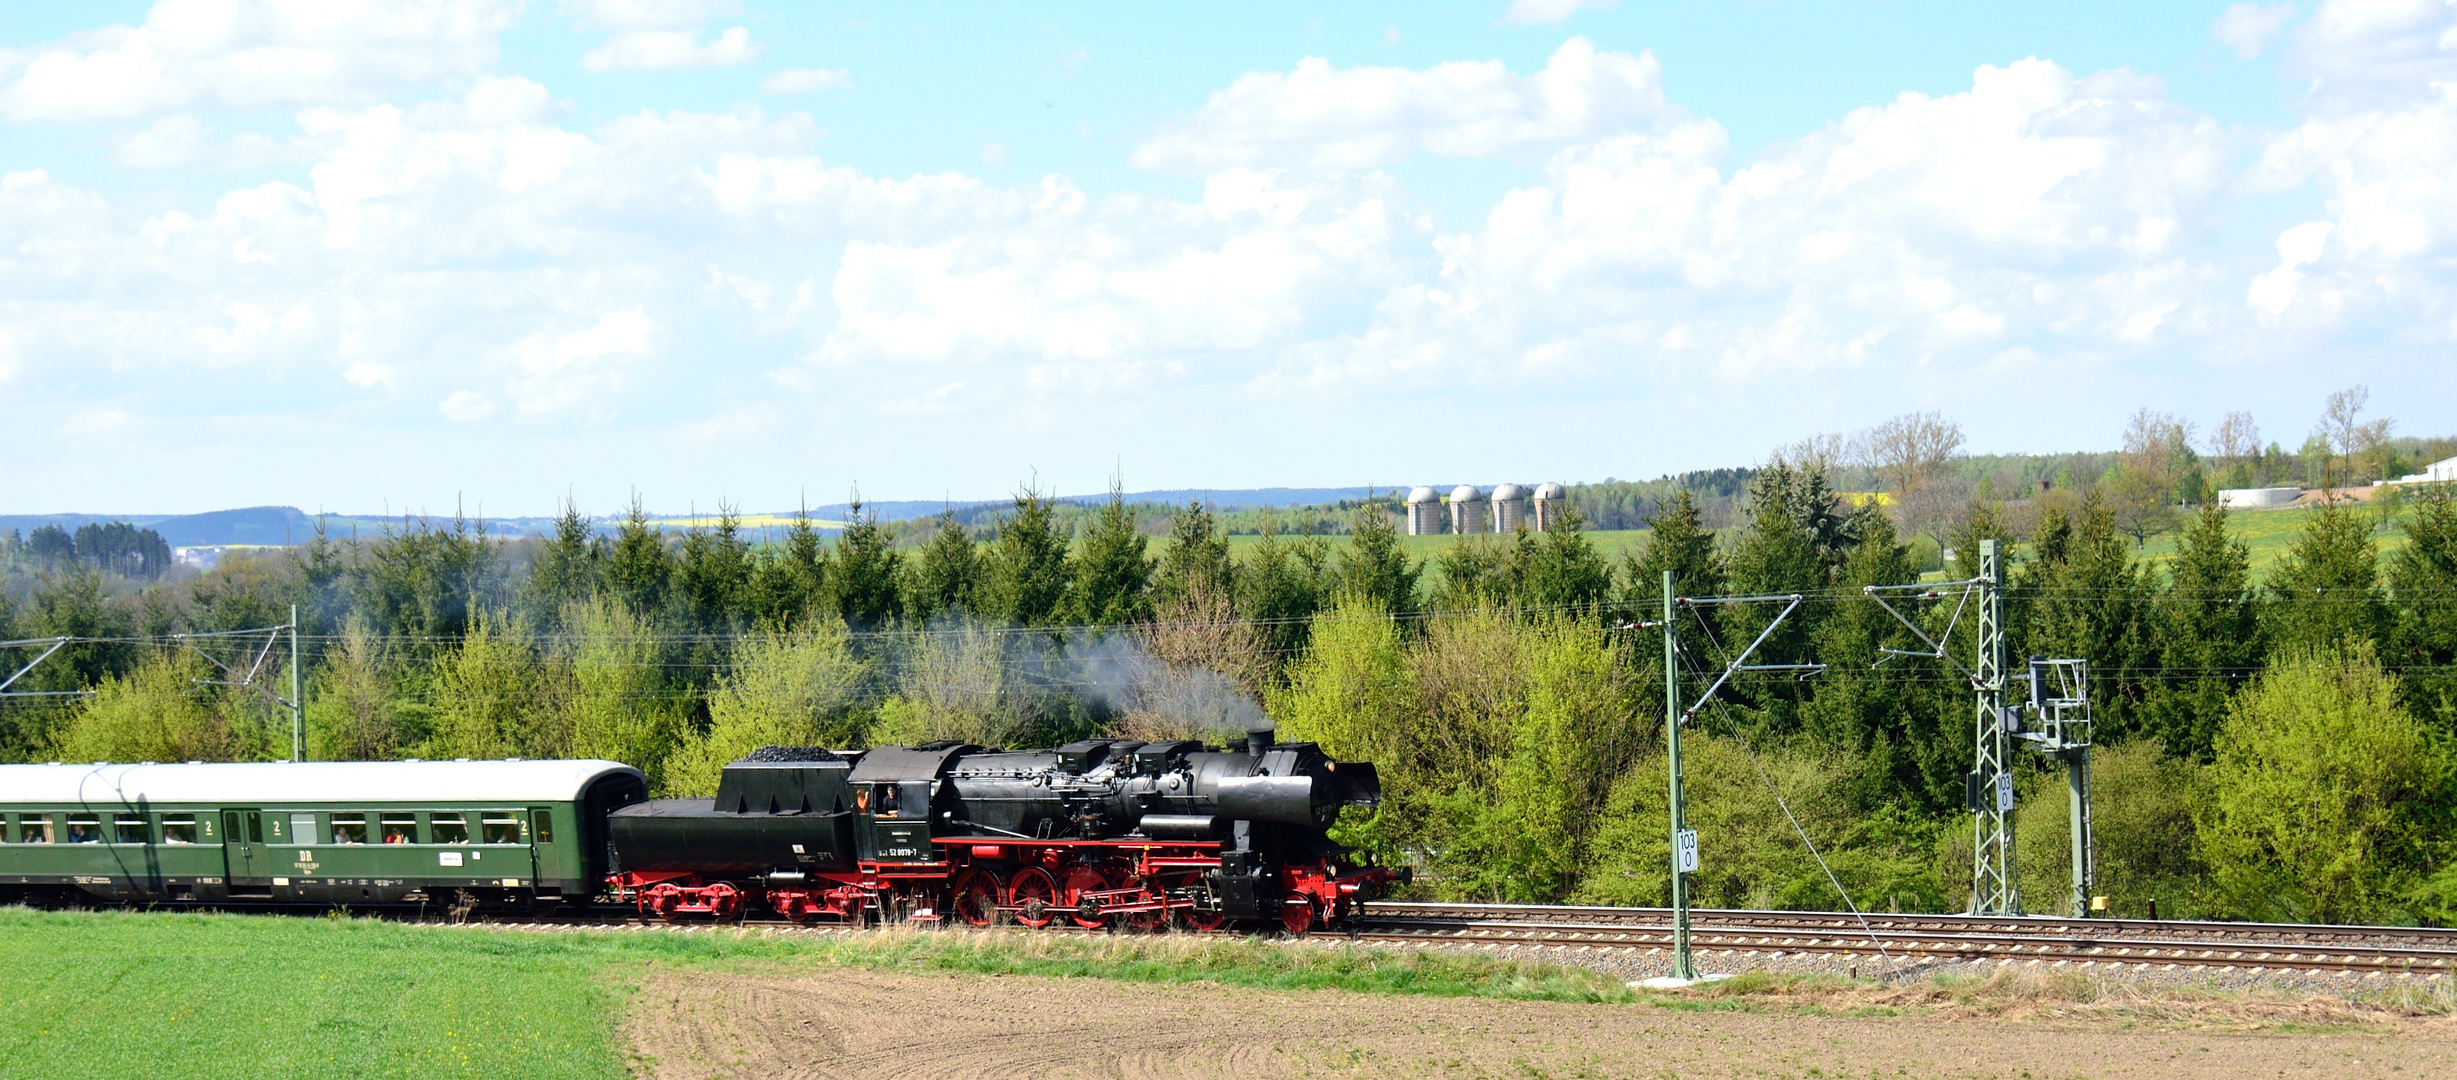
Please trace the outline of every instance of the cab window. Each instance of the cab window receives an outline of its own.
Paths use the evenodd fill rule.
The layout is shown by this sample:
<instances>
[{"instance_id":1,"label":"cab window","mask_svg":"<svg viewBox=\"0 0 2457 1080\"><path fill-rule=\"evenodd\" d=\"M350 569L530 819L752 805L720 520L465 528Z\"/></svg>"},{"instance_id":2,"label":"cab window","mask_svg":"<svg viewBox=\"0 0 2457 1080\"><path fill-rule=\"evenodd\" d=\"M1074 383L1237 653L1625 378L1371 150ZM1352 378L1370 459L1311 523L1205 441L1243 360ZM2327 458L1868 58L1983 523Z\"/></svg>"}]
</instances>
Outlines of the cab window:
<instances>
[{"instance_id":1,"label":"cab window","mask_svg":"<svg viewBox=\"0 0 2457 1080\"><path fill-rule=\"evenodd\" d=\"M191 813L181 815L165 815L162 820L162 841L166 844L192 845L198 842L197 820Z\"/></svg>"},{"instance_id":2,"label":"cab window","mask_svg":"<svg viewBox=\"0 0 2457 1080\"><path fill-rule=\"evenodd\" d=\"M458 814L434 814L430 820L431 842L437 844L467 844L470 840L465 816Z\"/></svg>"},{"instance_id":3,"label":"cab window","mask_svg":"<svg viewBox=\"0 0 2457 1080\"><path fill-rule=\"evenodd\" d=\"M338 845L364 845L367 841L367 823L365 814L337 814L330 815L331 843Z\"/></svg>"},{"instance_id":4,"label":"cab window","mask_svg":"<svg viewBox=\"0 0 2457 1080\"><path fill-rule=\"evenodd\" d=\"M381 839L384 844L410 844L416 842L416 818L415 814L399 813L385 813L381 819Z\"/></svg>"},{"instance_id":5,"label":"cab window","mask_svg":"<svg viewBox=\"0 0 2457 1080\"><path fill-rule=\"evenodd\" d=\"M521 830L519 821L514 817L490 815L482 818L483 842L489 844L516 844L521 842Z\"/></svg>"},{"instance_id":6,"label":"cab window","mask_svg":"<svg viewBox=\"0 0 2457 1080\"><path fill-rule=\"evenodd\" d=\"M97 818L71 816L68 820L66 830L67 842L73 844L96 843L102 842L101 824Z\"/></svg>"},{"instance_id":7,"label":"cab window","mask_svg":"<svg viewBox=\"0 0 2457 1080\"><path fill-rule=\"evenodd\" d=\"M874 801L877 816L899 816L899 788L892 784L882 784L877 786L877 795Z\"/></svg>"}]
</instances>

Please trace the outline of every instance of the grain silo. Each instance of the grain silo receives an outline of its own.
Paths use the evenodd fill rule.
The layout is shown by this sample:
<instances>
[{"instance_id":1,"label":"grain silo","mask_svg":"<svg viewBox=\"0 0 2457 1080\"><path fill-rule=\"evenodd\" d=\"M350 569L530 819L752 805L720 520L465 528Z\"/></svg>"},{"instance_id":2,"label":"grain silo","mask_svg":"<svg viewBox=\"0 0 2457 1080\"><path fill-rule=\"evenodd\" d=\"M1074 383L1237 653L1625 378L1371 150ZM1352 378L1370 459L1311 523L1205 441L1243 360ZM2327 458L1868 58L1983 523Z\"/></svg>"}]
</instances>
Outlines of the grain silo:
<instances>
[{"instance_id":1,"label":"grain silo","mask_svg":"<svg viewBox=\"0 0 2457 1080\"><path fill-rule=\"evenodd\" d=\"M1438 535L1442 530L1442 505L1439 493L1432 486L1418 486L1409 494L1406 505L1406 533L1411 536Z\"/></svg>"},{"instance_id":2,"label":"grain silo","mask_svg":"<svg viewBox=\"0 0 2457 1080\"><path fill-rule=\"evenodd\" d=\"M1479 534L1490 530L1489 504L1482 490L1473 485L1459 485L1450 495L1450 511L1452 532L1456 534Z\"/></svg>"},{"instance_id":3,"label":"grain silo","mask_svg":"<svg viewBox=\"0 0 2457 1080\"><path fill-rule=\"evenodd\" d=\"M1547 482L1539 485L1535 489L1531 507L1533 529L1539 532L1545 531L1555 526L1568 506L1566 488L1558 483Z\"/></svg>"},{"instance_id":4,"label":"grain silo","mask_svg":"<svg viewBox=\"0 0 2457 1080\"><path fill-rule=\"evenodd\" d=\"M1527 489L1515 483L1505 483L1496 487L1491 494L1491 503L1494 532L1508 534L1527 524Z\"/></svg>"}]
</instances>

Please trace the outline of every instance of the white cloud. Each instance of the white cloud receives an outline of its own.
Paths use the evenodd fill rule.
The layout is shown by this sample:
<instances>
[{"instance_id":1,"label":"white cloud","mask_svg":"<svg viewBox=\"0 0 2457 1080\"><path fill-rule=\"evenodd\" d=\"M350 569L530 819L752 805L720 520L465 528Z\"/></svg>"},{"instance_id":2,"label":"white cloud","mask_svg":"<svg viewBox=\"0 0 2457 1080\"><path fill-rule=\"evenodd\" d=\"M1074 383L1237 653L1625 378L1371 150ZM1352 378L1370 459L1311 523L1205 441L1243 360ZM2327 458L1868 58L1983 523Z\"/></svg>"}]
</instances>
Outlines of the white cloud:
<instances>
[{"instance_id":1,"label":"white cloud","mask_svg":"<svg viewBox=\"0 0 2457 1080\"><path fill-rule=\"evenodd\" d=\"M772 95L780 95L819 92L850 87L851 81L848 70L840 69L787 69L776 71L763 78L760 85L763 92Z\"/></svg>"},{"instance_id":2,"label":"white cloud","mask_svg":"<svg viewBox=\"0 0 2457 1080\"><path fill-rule=\"evenodd\" d=\"M737 66L755 61L765 49L752 41L748 29L738 26L726 29L714 39L701 43L696 32L688 30L646 30L621 32L583 55L583 67L592 72L632 70L658 71Z\"/></svg>"},{"instance_id":3,"label":"white cloud","mask_svg":"<svg viewBox=\"0 0 2457 1080\"><path fill-rule=\"evenodd\" d=\"M454 98L301 111L283 152L314 155L311 168L171 210L78 187L37 169L0 175L0 358L22 417L74 447L180 446L194 476L235 474L198 447L214 417L255 414L276 397L381 470L434 443L425 426L494 420L457 465L417 464L559 493L575 460L631 483L676 467L663 448L773 439L799 471L924 459L899 481L1111 438L1204 447L1302 415L1321 432L1283 467L1315 468L1388 446L1414 469L1430 454L1552 453L1623 429L1571 423L1581 412L1687 399L1699 454L1746 425L1711 406L1740 392L1821 414L1884 415L1899 403L1866 401L1895 372L1915 372L1924 392L2042 410L2074 400L2072 371L2154 403L2277 382L2257 375L2368 355L2392 374L2437 371L2457 319L2457 97L2426 80L2320 97L2288 133L2229 128L2167 99L2157 79L2125 71L2079 75L2039 59L1977 69L1967 88L1864 107L1805 137L1734 161L1723 128L1663 100L1652 60L1575 45L1526 77L1492 65L1274 72L1240 79L1151 143L1201 175L1200 197L1087 192L1063 175L1007 186L959 171L886 177L816 155L820 133L802 113L644 111L584 126L539 83L473 75ZM1438 228L1384 164L1408 153L1524 155L1535 166L1472 221ZM2254 256L2224 236L2244 189L2308 191L2319 206ZM165 160L206 161L232 138L182 109L130 137ZM1444 410L1473 407L1495 436L1452 448L1411 438ZM2324 10L2288 30L2295 56L2351 23ZM2449 31L2409 20L2367 40L2427 71L2399 42ZM72 413L127 417L119 443L67 431ZM691 458L693 473L723 473L739 459Z\"/></svg>"},{"instance_id":4,"label":"white cloud","mask_svg":"<svg viewBox=\"0 0 2457 1080\"><path fill-rule=\"evenodd\" d=\"M1581 10L1611 11L1618 7L1619 0L1514 0L1498 20L1503 24L1516 25L1555 24L1565 21Z\"/></svg>"},{"instance_id":5,"label":"white cloud","mask_svg":"<svg viewBox=\"0 0 2457 1080\"><path fill-rule=\"evenodd\" d=\"M207 168L230 169L258 168L281 163L302 163L313 159L313 148L293 142L286 143L255 132L238 132L226 139L217 140L213 128L193 115L183 113L164 117L114 143L112 158L118 163L141 168Z\"/></svg>"},{"instance_id":6,"label":"white cloud","mask_svg":"<svg viewBox=\"0 0 2457 1080\"><path fill-rule=\"evenodd\" d=\"M2282 70L2311 82L2304 107L2322 114L2380 108L2429 94L2433 83L2457 80L2457 0L2326 0L2296 28L2294 39L2282 57Z\"/></svg>"},{"instance_id":7,"label":"white cloud","mask_svg":"<svg viewBox=\"0 0 2457 1080\"><path fill-rule=\"evenodd\" d=\"M524 337L510 349L516 374L506 385L523 417L554 412L620 392L640 361L648 357L657 325L642 308L602 314L594 326L567 333L541 332Z\"/></svg>"},{"instance_id":8,"label":"white cloud","mask_svg":"<svg viewBox=\"0 0 2457 1080\"><path fill-rule=\"evenodd\" d=\"M1440 156L1483 157L1536 152L1676 119L1681 114L1662 95L1660 65L1653 55L1600 51L1586 39L1573 37L1555 51L1542 71L1525 77L1510 73L1500 61L1444 63L1427 69L1368 67L1337 69L1321 58L1305 58L1292 72L1250 72L1211 96L1202 109L1168 126L1134 150L1133 162L1143 168L1202 173L1222 168L1281 165L1325 169L1363 169L1392 164L1420 150Z\"/></svg>"},{"instance_id":9,"label":"white cloud","mask_svg":"<svg viewBox=\"0 0 2457 1080\"><path fill-rule=\"evenodd\" d=\"M2245 2L2229 5L2211 27L2212 36L2235 51L2240 58L2249 59L2258 57L2269 41L2281 33L2297 12L2291 3L2268 5Z\"/></svg>"},{"instance_id":10,"label":"white cloud","mask_svg":"<svg viewBox=\"0 0 2457 1080\"><path fill-rule=\"evenodd\" d=\"M469 423L486 418L496 410L494 404L483 395L475 391L461 389L438 403L437 408L447 419L457 423Z\"/></svg>"},{"instance_id":11,"label":"white cloud","mask_svg":"<svg viewBox=\"0 0 2457 1080\"><path fill-rule=\"evenodd\" d=\"M559 5L581 28L619 31L697 27L714 18L738 15L742 6L729 0L559 0Z\"/></svg>"},{"instance_id":12,"label":"white cloud","mask_svg":"<svg viewBox=\"0 0 2457 1080\"><path fill-rule=\"evenodd\" d=\"M139 26L115 25L0 58L0 117L15 122L49 121L76 122L204 108L250 109L302 105L355 104L389 92L448 86L474 78L494 62L498 38L517 19L518 5L500 0L162 0Z\"/></svg>"}]
</instances>

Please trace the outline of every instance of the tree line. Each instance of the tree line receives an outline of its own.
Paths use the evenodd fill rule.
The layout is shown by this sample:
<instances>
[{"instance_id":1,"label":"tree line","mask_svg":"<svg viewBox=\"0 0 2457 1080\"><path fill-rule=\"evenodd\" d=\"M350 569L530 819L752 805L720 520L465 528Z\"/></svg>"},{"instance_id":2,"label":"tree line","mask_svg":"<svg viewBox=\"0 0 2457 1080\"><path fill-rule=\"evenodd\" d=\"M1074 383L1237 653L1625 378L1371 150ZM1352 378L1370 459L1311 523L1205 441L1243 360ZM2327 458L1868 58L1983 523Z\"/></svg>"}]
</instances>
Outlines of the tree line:
<instances>
[{"instance_id":1,"label":"tree line","mask_svg":"<svg viewBox=\"0 0 2457 1080\"><path fill-rule=\"evenodd\" d=\"M1429 561L1410 557L1378 502L1352 507L1345 540L1265 535L1234 549L1214 512L1187 505L1153 538L1115 496L1071 529L1034 493L1019 495L986 537L943 519L924 542L897 546L888 525L857 515L831 538L805 520L773 544L752 544L730 519L680 533L655 529L637 506L609 536L571 507L552 537L503 542L458 521L414 521L365 543L321 536L286 552L236 556L196 577L151 582L75 560L53 564L0 598L0 637L79 637L12 689L92 692L0 704L0 746L11 760L263 759L287 753L287 721L259 692L199 684L243 642L165 643L171 634L275 626L301 608L310 745L316 758L607 756L641 766L665 793L707 793L723 763L763 744L854 746L943 738L1023 746L1101 734L1224 739L1259 721L1381 766L1389 798L1380 814L1341 824L1346 841L1419 867L1434 894L1530 901L1660 902L1666 899L1660 640L1652 628L1666 569L1683 595L1802 595L1801 611L1767 638L1764 662L1825 665L1823 674L1743 673L1701 718L1689 750L1692 817L1705 838L1700 903L1831 908L1843 902L1793 830L1796 819L1861 905L1935 911L1964 903L1970 838L1961 792L1972 740L1970 687L1945 664L1898 655L1917 642L1858 590L1921 581L1901 507L1839 498L1833 465L1793 452L1753 471L1720 529L1694 493L1669 491L1644 544L1614 562L1598 553L1575 514L1559 530L1451 540ZM1957 567L1976 567L1981 540L2006 543L2012 653L2089 659L2096 720L2101 884L2120 912L2287 918L2444 922L2457 916L2457 753L2457 506L2446 487L2418 489L2396 513L2336 502L2306 512L2289 555L2261 581L2215 504L2190 508L2173 559L2151 566L2125 530L2113 485L2085 483L2020 510L1975 493L1944 538ZM2045 763L2026 762L2019 819L2024 882L2034 908L2063 901L2062 806ZM1690 686L1768 624L1774 605L1748 603L1685 619ZM1958 655L1969 655L1971 627L1940 597L1915 614Z\"/></svg>"}]
</instances>

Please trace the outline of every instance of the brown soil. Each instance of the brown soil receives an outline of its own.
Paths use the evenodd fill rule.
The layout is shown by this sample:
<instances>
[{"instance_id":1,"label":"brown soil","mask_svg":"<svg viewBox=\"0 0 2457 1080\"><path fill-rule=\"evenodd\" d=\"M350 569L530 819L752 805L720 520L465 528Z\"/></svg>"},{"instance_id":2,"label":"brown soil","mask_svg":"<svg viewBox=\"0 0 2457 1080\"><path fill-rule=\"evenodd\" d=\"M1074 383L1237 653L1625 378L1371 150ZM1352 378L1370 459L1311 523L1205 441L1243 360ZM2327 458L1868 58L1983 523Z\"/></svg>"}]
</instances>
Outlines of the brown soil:
<instances>
[{"instance_id":1,"label":"brown soil","mask_svg":"<svg viewBox=\"0 0 2457 1080\"><path fill-rule=\"evenodd\" d=\"M1083 979L886 973L836 969L823 973L661 972L644 985L627 1031L640 1073L660 1080L933 1077L1514 1077L2031 1077L2421 1077L2457 1075L2457 1036L2447 1022L2325 1010L2300 1023L2274 1014L2253 1019L2267 1030L2235 1030L2246 1018L2221 1016L2216 1027L2154 1008L1910 1000L1896 995L1821 995L1792 1002L1752 999L1746 1011L1699 1011L1654 1004L1593 1005L1242 989L1205 984L1149 985ZM1852 1008L1894 1008L1894 1016L1830 1015Z\"/></svg>"}]
</instances>

